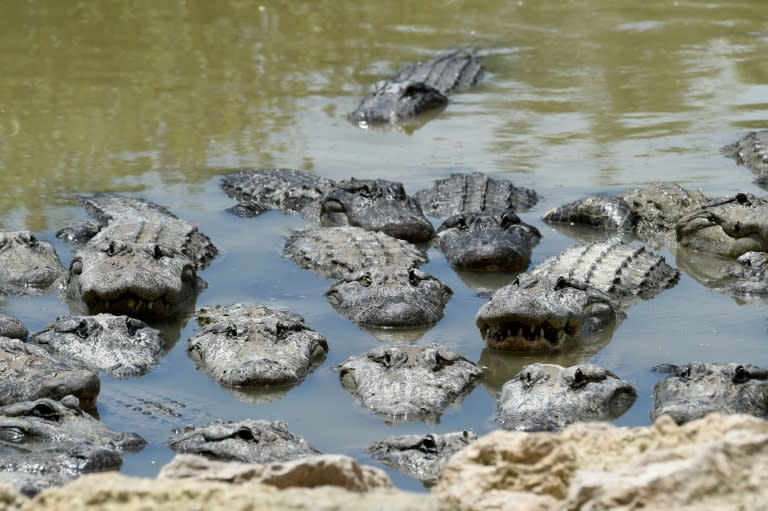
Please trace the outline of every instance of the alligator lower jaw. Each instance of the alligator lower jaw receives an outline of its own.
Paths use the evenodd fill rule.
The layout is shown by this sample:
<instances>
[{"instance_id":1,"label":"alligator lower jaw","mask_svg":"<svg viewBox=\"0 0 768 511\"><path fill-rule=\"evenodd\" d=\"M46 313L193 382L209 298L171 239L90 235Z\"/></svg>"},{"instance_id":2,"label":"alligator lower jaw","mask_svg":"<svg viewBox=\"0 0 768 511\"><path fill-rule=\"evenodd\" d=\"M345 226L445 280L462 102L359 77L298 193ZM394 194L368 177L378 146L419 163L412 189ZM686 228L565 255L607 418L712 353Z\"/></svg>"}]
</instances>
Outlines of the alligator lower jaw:
<instances>
[{"instance_id":1,"label":"alligator lower jaw","mask_svg":"<svg viewBox=\"0 0 768 511\"><path fill-rule=\"evenodd\" d=\"M566 331L576 331L568 325L564 328L555 326L547 321L534 325L527 323L514 321L498 324L484 323L480 325L481 335L487 346L492 349L507 351L556 351L568 345L574 336Z\"/></svg>"},{"instance_id":2,"label":"alligator lower jaw","mask_svg":"<svg viewBox=\"0 0 768 511\"><path fill-rule=\"evenodd\" d=\"M144 299L130 295L108 300L97 297L89 297L84 299L89 314L108 313L115 315L125 315L138 318L165 318L174 315L181 304L169 303L162 298L152 299Z\"/></svg>"}]
</instances>

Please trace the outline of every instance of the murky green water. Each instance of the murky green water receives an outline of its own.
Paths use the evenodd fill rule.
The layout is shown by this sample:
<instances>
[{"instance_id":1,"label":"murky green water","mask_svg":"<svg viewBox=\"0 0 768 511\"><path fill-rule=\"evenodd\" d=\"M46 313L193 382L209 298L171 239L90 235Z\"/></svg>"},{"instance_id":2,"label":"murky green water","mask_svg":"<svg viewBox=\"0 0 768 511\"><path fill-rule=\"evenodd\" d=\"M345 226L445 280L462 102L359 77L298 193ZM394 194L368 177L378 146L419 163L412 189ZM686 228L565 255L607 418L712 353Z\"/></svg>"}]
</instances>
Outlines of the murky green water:
<instances>
[{"instance_id":1,"label":"murky green water","mask_svg":"<svg viewBox=\"0 0 768 511\"><path fill-rule=\"evenodd\" d=\"M186 321L165 327L172 345L162 364L141 379L117 381L104 376L98 414L114 428L138 431L152 443L142 453L126 458L124 473L152 475L173 456L163 443L174 426L216 418L281 418L323 452L342 452L371 463L363 448L371 442L397 433L472 429L481 434L494 428L494 391L532 359L484 352L473 316L485 300L472 290L479 283L470 275L454 273L433 248L425 269L451 286L455 292L443 320L417 341L443 343L490 367L489 380L435 424L388 424L357 406L328 367L382 343L337 314L321 295L331 283L279 257L285 235L306 224L300 218L271 213L246 221L222 211L233 203L219 188L219 175L241 166L303 168L331 178L364 177L402 180L411 194L452 172L479 170L536 189L544 198L534 210L521 216L541 229L545 237L534 253L534 264L574 242L537 220L546 209L597 191L615 191L658 180L672 181L716 195L745 191L761 194L748 171L720 155L719 147L768 124L768 13L762 0L710 2L523 1L447 2L435 6L407 1L229 2L90 2L14 1L4 4L0 26L0 229L30 229L52 242L57 229L85 215L75 198L78 193L113 191L134 193L168 206L181 217L198 223L222 251L202 274L210 286L198 299L197 306L243 301L296 311L330 340L328 361L301 385L274 396L225 391L196 370L183 348L196 326ZM648 302L634 304L613 337L591 352L573 353L558 360L569 363L590 359L636 384L640 397L619 424L647 424L655 375L647 370L656 363L697 360L749 362L768 367L768 323L764 304L739 304L684 275L677 286ZM361 131L344 120L372 84L406 64L459 45L481 49L488 72L480 87L453 97L448 109L410 132ZM0 306L36 331L68 309L54 297L8 298ZM120 404L140 398L171 398L186 403L181 419L144 416ZM665 250L667 260L685 269L700 262ZM416 489L421 484L393 473L398 486ZM479 284L501 286L510 276L492 276ZM55 242L66 265L72 248Z\"/></svg>"}]
</instances>

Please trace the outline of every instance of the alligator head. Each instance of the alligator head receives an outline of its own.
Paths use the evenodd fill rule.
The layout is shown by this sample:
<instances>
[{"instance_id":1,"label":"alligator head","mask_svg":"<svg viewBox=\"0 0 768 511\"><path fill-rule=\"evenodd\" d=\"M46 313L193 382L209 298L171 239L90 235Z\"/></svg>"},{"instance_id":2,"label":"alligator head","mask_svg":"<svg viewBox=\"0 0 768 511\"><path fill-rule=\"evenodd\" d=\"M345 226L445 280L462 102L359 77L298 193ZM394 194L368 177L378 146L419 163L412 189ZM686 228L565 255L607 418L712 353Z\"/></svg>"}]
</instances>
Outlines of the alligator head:
<instances>
[{"instance_id":1,"label":"alligator head","mask_svg":"<svg viewBox=\"0 0 768 511\"><path fill-rule=\"evenodd\" d=\"M749 364L744 365L735 363L720 364L693 362L683 366L669 365L658 366L653 369L659 372L668 372L672 374L654 386L654 404L651 414L652 421L663 415L669 415L679 424L700 418L710 413L745 413L768 419L768 370Z\"/></svg>"},{"instance_id":2,"label":"alligator head","mask_svg":"<svg viewBox=\"0 0 768 511\"><path fill-rule=\"evenodd\" d=\"M550 351L564 348L577 339L586 341L603 330L614 327L624 314L608 294L572 278L541 276L522 274L511 284L497 290L486 304L481 307L476 316L476 323L487 346L498 350L519 351Z\"/></svg>"},{"instance_id":3,"label":"alligator head","mask_svg":"<svg viewBox=\"0 0 768 511\"><path fill-rule=\"evenodd\" d=\"M338 183L337 188L325 195L321 202L320 220L323 226L334 226L349 225L361 227L373 231L381 231L391 236L413 242L422 242L430 240L434 234L434 227L425 217L418 202L406 195L402 183L382 180L353 179Z\"/></svg>"},{"instance_id":4,"label":"alligator head","mask_svg":"<svg viewBox=\"0 0 768 511\"><path fill-rule=\"evenodd\" d=\"M676 225L677 240L683 246L695 250L728 257L737 257L749 251L768 251L768 201L745 193L739 193L734 196L710 201L681 218Z\"/></svg>"},{"instance_id":5,"label":"alligator head","mask_svg":"<svg viewBox=\"0 0 768 511\"><path fill-rule=\"evenodd\" d=\"M452 290L434 277L416 268L400 267L380 267L356 272L343 278L326 291L325 295L332 305L343 315L358 324L376 328L409 328L429 326L443 318L443 309L452 295Z\"/></svg>"},{"instance_id":6,"label":"alligator head","mask_svg":"<svg viewBox=\"0 0 768 511\"><path fill-rule=\"evenodd\" d=\"M383 81L376 84L370 94L364 98L360 104L347 118L352 124L362 125L382 123L388 123L395 124L429 110L444 107L448 101L447 96L435 88L422 82L410 81Z\"/></svg>"},{"instance_id":7,"label":"alligator head","mask_svg":"<svg viewBox=\"0 0 768 511\"><path fill-rule=\"evenodd\" d=\"M768 266L768 253L764 252L746 252L737 258L736 262L725 267L722 271L724 277L733 279L726 282L723 286L723 290L733 295L740 297L765 297L768 293L768 279L766 276L766 270Z\"/></svg>"},{"instance_id":8,"label":"alligator head","mask_svg":"<svg viewBox=\"0 0 768 511\"><path fill-rule=\"evenodd\" d=\"M514 378L503 385L498 401L498 416L496 420L505 429L521 431L550 431L559 430L572 423L580 421L610 420L623 414L634 402L636 395L634 387L611 372L598 366L589 364L565 368L560 365L535 363L525 366Z\"/></svg>"},{"instance_id":9,"label":"alligator head","mask_svg":"<svg viewBox=\"0 0 768 511\"><path fill-rule=\"evenodd\" d=\"M122 314L134 317L167 317L177 313L191 302L204 284L197 276L194 263L185 255L179 251L164 245L153 243L132 243L116 240L102 240L87 246L76 254L70 265L70 273L66 296L76 303L84 303L89 314L103 313Z\"/></svg>"},{"instance_id":10,"label":"alligator head","mask_svg":"<svg viewBox=\"0 0 768 511\"><path fill-rule=\"evenodd\" d=\"M50 243L37 240L35 236L29 231L18 231L14 232L0 232L0 288L8 290L12 292L27 293L31 291L44 292L53 286L58 281L63 282L63 277L66 273L66 269L62 266L55 250Z\"/></svg>"},{"instance_id":11,"label":"alligator head","mask_svg":"<svg viewBox=\"0 0 768 511\"><path fill-rule=\"evenodd\" d=\"M521 221L512 209L499 214L487 213L468 213L451 216L437 229L435 242L451 265L459 269L473 271L518 271L526 269L530 263L531 252L542 236L538 229Z\"/></svg>"}]
</instances>

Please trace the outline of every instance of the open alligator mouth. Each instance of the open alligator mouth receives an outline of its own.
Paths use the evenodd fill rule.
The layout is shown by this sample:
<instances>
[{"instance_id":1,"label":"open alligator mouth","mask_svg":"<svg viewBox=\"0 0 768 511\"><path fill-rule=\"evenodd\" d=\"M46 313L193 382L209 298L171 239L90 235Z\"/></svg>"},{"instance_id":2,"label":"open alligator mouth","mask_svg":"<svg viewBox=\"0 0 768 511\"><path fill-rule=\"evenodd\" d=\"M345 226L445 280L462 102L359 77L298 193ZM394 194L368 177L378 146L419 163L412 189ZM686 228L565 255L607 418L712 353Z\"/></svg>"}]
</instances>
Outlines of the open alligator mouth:
<instances>
[{"instance_id":1,"label":"open alligator mouth","mask_svg":"<svg viewBox=\"0 0 768 511\"><path fill-rule=\"evenodd\" d=\"M163 297L159 297L151 299L145 298L141 298L132 294L125 294L112 299L108 299L92 294L82 298L90 314L107 313L115 315L126 315L132 317L167 317L180 307L185 302L170 301Z\"/></svg>"},{"instance_id":2,"label":"open alligator mouth","mask_svg":"<svg viewBox=\"0 0 768 511\"><path fill-rule=\"evenodd\" d=\"M552 351L563 347L571 341L580 328L569 320L564 326L556 325L547 320L536 324L513 320L498 324L484 323L480 325L481 336L489 348L510 351Z\"/></svg>"}]
</instances>

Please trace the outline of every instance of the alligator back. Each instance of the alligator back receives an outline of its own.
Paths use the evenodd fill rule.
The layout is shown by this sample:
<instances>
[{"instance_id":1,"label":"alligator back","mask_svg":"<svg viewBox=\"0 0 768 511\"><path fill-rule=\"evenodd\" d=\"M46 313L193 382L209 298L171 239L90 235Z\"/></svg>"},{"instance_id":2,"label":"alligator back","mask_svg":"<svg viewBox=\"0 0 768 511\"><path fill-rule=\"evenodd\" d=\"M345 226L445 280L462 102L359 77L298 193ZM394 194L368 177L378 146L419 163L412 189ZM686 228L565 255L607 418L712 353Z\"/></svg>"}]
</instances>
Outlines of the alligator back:
<instances>
[{"instance_id":1,"label":"alligator back","mask_svg":"<svg viewBox=\"0 0 768 511\"><path fill-rule=\"evenodd\" d=\"M679 278L679 271L666 263L663 257L648 251L643 247L638 248L616 240L611 240L571 246L559 255L546 260L530 272L535 275L563 275L586 283L622 301L630 301L634 297L649 298L674 285Z\"/></svg>"},{"instance_id":2,"label":"alligator back","mask_svg":"<svg viewBox=\"0 0 768 511\"><path fill-rule=\"evenodd\" d=\"M550 210L543 215L542 219L547 222L554 223L583 224L599 228L631 231L634 227L636 218L628 203L620 197L598 195L586 197Z\"/></svg>"},{"instance_id":3,"label":"alligator back","mask_svg":"<svg viewBox=\"0 0 768 511\"><path fill-rule=\"evenodd\" d=\"M392 82L406 81L423 83L437 90L445 96L452 92L468 88L476 84L483 75L483 67L476 58L473 51L466 49L457 49L438 58L413 64L406 67L391 78Z\"/></svg>"},{"instance_id":4,"label":"alligator back","mask_svg":"<svg viewBox=\"0 0 768 511\"><path fill-rule=\"evenodd\" d=\"M768 174L768 129L763 131L751 132L740 140L723 148L723 153L727 156L734 158L739 165L743 165L748 167L760 176L764 176Z\"/></svg>"}]
</instances>

